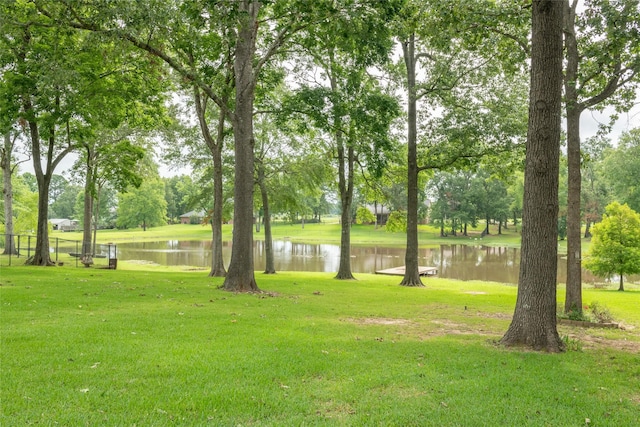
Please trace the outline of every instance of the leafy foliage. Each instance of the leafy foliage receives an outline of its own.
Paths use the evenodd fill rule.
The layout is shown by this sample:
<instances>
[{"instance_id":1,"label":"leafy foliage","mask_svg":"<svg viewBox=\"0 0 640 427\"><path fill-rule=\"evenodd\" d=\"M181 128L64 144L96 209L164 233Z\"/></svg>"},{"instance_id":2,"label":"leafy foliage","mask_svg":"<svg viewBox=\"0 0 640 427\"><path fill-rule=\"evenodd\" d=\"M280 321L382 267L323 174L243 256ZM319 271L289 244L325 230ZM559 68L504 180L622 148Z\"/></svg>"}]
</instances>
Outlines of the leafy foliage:
<instances>
[{"instance_id":1,"label":"leafy foliage","mask_svg":"<svg viewBox=\"0 0 640 427\"><path fill-rule=\"evenodd\" d=\"M389 217L385 226L385 230L389 232L406 232L407 228L407 213L403 211L394 211L390 213Z\"/></svg>"},{"instance_id":2,"label":"leafy foliage","mask_svg":"<svg viewBox=\"0 0 640 427\"><path fill-rule=\"evenodd\" d=\"M370 210L363 206L361 206L357 208L356 215L356 223L359 224L369 224L374 223L376 219L374 215Z\"/></svg>"},{"instance_id":3,"label":"leafy foliage","mask_svg":"<svg viewBox=\"0 0 640 427\"><path fill-rule=\"evenodd\" d=\"M622 281L624 275L633 274L640 272L640 215L632 210L628 205L622 205L616 201L606 207L606 211L601 222L593 226L593 238L587 259L584 263L585 267L597 275L605 277L615 274L620 276L621 291L623 290Z\"/></svg>"}]
</instances>

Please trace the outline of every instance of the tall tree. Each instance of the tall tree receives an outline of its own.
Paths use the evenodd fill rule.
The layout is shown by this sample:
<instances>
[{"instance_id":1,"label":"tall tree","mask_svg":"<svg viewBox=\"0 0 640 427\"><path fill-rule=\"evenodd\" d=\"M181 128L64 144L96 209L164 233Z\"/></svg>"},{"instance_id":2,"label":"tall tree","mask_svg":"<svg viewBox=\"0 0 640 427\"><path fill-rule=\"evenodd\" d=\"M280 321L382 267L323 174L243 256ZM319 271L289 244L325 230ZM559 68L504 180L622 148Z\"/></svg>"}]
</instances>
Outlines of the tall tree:
<instances>
[{"instance_id":1,"label":"tall tree","mask_svg":"<svg viewBox=\"0 0 640 427\"><path fill-rule=\"evenodd\" d=\"M580 130L580 118L583 111L593 108L601 108L605 104L614 105L619 112L629 109L634 99L640 70L640 9L638 0L627 0L619 2L607 0L586 0L583 14L577 12L579 0L564 0L564 31L566 64L564 85L567 128L568 188L567 223L567 271L565 312L582 312L581 245L581 227L582 223L581 206L581 168L582 164Z\"/></svg>"},{"instance_id":2,"label":"tall tree","mask_svg":"<svg viewBox=\"0 0 640 427\"><path fill-rule=\"evenodd\" d=\"M85 264L93 263L91 258L95 253L97 229L100 217L100 201L102 189L107 185L119 192L124 192L129 186L138 187L142 184L142 178L138 172L138 162L144 158L144 150L139 146L132 144L127 138L132 136L129 129L118 129L111 132L104 129L97 131L91 140L84 139L85 154L81 160L83 171L85 175L83 214L83 229L82 256L87 258Z\"/></svg>"},{"instance_id":3,"label":"tall tree","mask_svg":"<svg viewBox=\"0 0 640 427\"><path fill-rule=\"evenodd\" d=\"M34 255L31 261L34 265L51 265L49 249L48 224L49 186L55 169L65 156L74 149L74 134L82 128L82 112L78 107L87 95L82 89L87 87L88 80L81 70L84 65L82 55L67 55L68 51L79 51L82 41L65 30L53 25L46 19L36 14L31 4L22 2L3 2L0 12L2 17L0 33L4 36L0 39L0 49L11 54L2 56L8 63L2 65L15 97L20 103L19 117L29 129L31 155L39 192L37 237Z\"/></svg>"},{"instance_id":4,"label":"tall tree","mask_svg":"<svg viewBox=\"0 0 640 427\"><path fill-rule=\"evenodd\" d=\"M117 221L118 227L128 228L141 226L145 232L148 227L163 225L166 223L166 205L164 183L159 176L156 165L154 165L147 156L141 163L141 168L137 173L145 176L144 180L136 187L135 185L129 185L126 190L118 195L118 217Z\"/></svg>"},{"instance_id":5,"label":"tall tree","mask_svg":"<svg viewBox=\"0 0 640 427\"><path fill-rule=\"evenodd\" d=\"M533 0L532 5L531 59L529 119L526 148L521 261L516 306L511 324L500 342L507 346L523 345L531 348L553 352L563 351L564 345L557 332L556 320L557 233L559 159L561 125L562 67L563 53L562 49L563 3L551 0Z\"/></svg>"},{"instance_id":6,"label":"tall tree","mask_svg":"<svg viewBox=\"0 0 640 427\"><path fill-rule=\"evenodd\" d=\"M514 5L507 2L464 1L430 2L407 0L396 25L397 37L402 47L404 67L403 77L407 100L407 239L405 259L405 274L400 285L407 286L423 286L418 270L418 174L422 171L447 168L456 165L462 166L489 154L497 155L512 150L516 145L516 137L522 130L523 116L519 113L522 97L517 77L509 84L505 79L505 74L518 73L518 67L512 56L519 58L524 54L515 37L506 37L501 18L510 17ZM439 130L428 138L418 135L418 102L426 104L431 111L440 106L444 114L440 118L433 114L429 128ZM523 26L516 13L506 26L518 30ZM490 17L480 22L478 17Z\"/></svg>"},{"instance_id":7,"label":"tall tree","mask_svg":"<svg viewBox=\"0 0 640 427\"><path fill-rule=\"evenodd\" d=\"M331 5L336 8L331 19L319 26L309 27L300 35L300 44L311 61L307 71L312 74L319 69L326 78L312 86L305 84L298 94L307 105L306 112L331 141L331 148L337 167L338 189L341 205L341 228L340 261L336 279L354 279L351 269L350 240L354 186L358 163L376 172L376 179L385 160L384 152L390 152L391 144L389 130L392 120L398 115L398 108L394 99L384 93L381 87L368 74L368 70L385 63L392 47L388 23L395 12L395 2L358 1L351 0Z\"/></svg>"},{"instance_id":8,"label":"tall tree","mask_svg":"<svg viewBox=\"0 0 640 427\"><path fill-rule=\"evenodd\" d=\"M13 204L14 194L12 177L18 165L13 160L14 147L19 134L10 128L4 131L3 140L3 144L0 148L0 167L2 170L2 176L3 186L2 190L3 196L4 225L5 243L5 248L3 253L6 255L12 255L17 253L15 244L14 231L14 217Z\"/></svg>"},{"instance_id":9,"label":"tall tree","mask_svg":"<svg viewBox=\"0 0 640 427\"><path fill-rule=\"evenodd\" d=\"M584 238L591 238L591 225L599 221L608 202L608 196L609 192L602 174L601 169L605 149L610 147L610 140L597 136L588 139L582 144L581 151L583 155L584 171L582 174L583 183L581 186L582 190L582 194L581 198L584 212L585 228Z\"/></svg>"}]
</instances>

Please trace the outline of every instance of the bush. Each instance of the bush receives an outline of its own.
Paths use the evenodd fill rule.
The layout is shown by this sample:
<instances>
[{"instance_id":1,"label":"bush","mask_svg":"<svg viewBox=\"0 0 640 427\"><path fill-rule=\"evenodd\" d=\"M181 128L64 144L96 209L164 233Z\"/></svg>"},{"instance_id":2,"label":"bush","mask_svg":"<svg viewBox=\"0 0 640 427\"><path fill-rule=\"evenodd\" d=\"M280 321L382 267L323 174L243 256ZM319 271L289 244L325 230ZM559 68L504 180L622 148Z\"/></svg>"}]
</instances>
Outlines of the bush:
<instances>
[{"instance_id":1,"label":"bush","mask_svg":"<svg viewBox=\"0 0 640 427\"><path fill-rule=\"evenodd\" d=\"M587 307L593 320L598 323L611 323L614 319L608 308L601 304L597 302L592 302L591 306Z\"/></svg>"},{"instance_id":2,"label":"bush","mask_svg":"<svg viewBox=\"0 0 640 427\"><path fill-rule=\"evenodd\" d=\"M390 214L388 221L385 226L386 231L393 232L406 232L407 226L407 217L406 212L400 211L395 211Z\"/></svg>"},{"instance_id":3,"label":"bush","mask_svg":"<svg viewBox=\"0 0 640 427\"><path fill-rule=\"evenodd\" d=\"M358 207L356 214L356 223L359 224L370 224L374 223L376 219L373 213L369 211L366 207Z\"/></svg>"}]
</instances>

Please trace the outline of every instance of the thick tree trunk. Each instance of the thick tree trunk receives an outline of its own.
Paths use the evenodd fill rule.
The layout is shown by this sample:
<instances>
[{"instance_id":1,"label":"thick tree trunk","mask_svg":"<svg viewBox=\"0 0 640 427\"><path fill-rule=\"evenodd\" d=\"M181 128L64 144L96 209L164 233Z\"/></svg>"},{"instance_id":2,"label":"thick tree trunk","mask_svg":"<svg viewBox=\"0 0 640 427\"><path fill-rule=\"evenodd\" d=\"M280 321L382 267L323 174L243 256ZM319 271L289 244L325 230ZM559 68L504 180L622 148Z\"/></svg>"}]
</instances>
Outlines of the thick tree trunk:
<instances>
[{"instance_id":1,"label":"thick tree trunk","mask_svg":"<svg viewBox=\"0 0 640 427\"><path fill-rule=\"evenodd\" d=\"M264 231L265 235L264 239L265 251L265 267L264 274L276 274L274 258L272 235L270 219L270 211L267 187L265 180L264 166L260 163L258 166L258 182L261 194L263 208L264 226Z\"/></svg>"},{"instance_id":2,"label":"thick tree trunk","mask_svg":"<svg viewBox=\"0 0 640 427\"><path fill-rule=\"evenodd\" d=\"M538 350L557 352L564 350L564 345L558 334L556 324L557 235L559 163L561 119L562 71L562 27L563 3L552 0L534 0L532 4L532 39L531 78L528 135L526 144L525 177L521 258L517 300L513 318L509 328L500 342L508 346L526 346Z\"/></svg>"},{"instance_id":3,"label":"thick tree trunk","mask_svg":"<svg viewBox=\"0 0 640 427\"><path fill-rule=\"evenodd\" d=\"M17 255L14 233L13 216L13 198L12 175L11 155L13 150L13 146L10 133L8 131L4 136L4 142L2 154L1 165L3 176L3 189L5 237L5 242L4 255Z\"/></svg>"},{"instance_id":4,"label":"thick tree trunk","mask_svg":"<svg viewBox=\"0 0 640 427\"><path fill-rule=\"evenodd\" d=\"M35 174L38 186L38 215L36 237L36 245L33 258L27 261L32 265L47 266L54 265L50 257L49 247L48 226L49 189L51 180L51 157L55 139L52 130L49 142L49 147L47 160L47 171L43 171L41 162L40 139L38 124L34 121L29 121L30 133ZM27 100L25 103L25 111L29 112L33 110Z\"/></svg>"},{"instance_id":5,"label":"thick tree trunk","mask_svg":"<svg viewBox=\"0 0 640 427\"><path fill-rule=\"evenodd\" d=\"M36 245L33 257L30 262L32 265L47 266L54 265L50 256L50 249L48 233L48 220L49 190L51 178L51 174L45 174L37 179L38 185L38 216L36 236Z\"/></svg>"},{"instance_id":6,"label":"thick tree trunk","mask_svg":"<svg viewBox=\"0 0 640 427\"><path fill-rule=\"evenodd\" d=\"M407 239L405 257L405 273L400 285L420 287L424 286L420 278L418 264L418 180L417 151L417 119L416 110L417 104L416 85L415 41L413 33L409 40L402 43L404 60L406 66L408 94L408 125L407 144L408 148L407 165ZM441 235L444 235L444 224L441 228Z\"/></svg>"},{"instance_id":7,"label":"thick tree trunk","mask_svg":"<svg viewBox=\"0 0 640 427\"><path fill-rule=\"evenodd\" d=\"M257 18L260 4L258 1L243 0L239 1L239 24L234 65L236 84L235 111L233 115L235 164L234 183L234 227L232 243L232 252L228 272L224 282L224 290L244 292L259 291L255 278L253 252L253 204L254 162L253 107L255 88L255 77L252 63L254 58Z\"/></svg>"},{"instance_id":8,"label":"thick tree trunk","mask_svg":"<svg viewBox=\"0 0 640 427\"><path fill-rule=\"evenodd\" d=\"M622 273L620 273L619 276L619 287L618 291L624 291L624 277Z\"/></svg>"},{"instance_id":9,"label":"thick tree trunk","mask_svg":"<svg viewBox=\"0 0 640 427\"><path fill-rule=\"evenodd\" d=\"M567 271L565 305L564 309L565 313L574 312L582 313L581 255L581 161L580 118L583 108L578 103L577 83L579 56L575 30L575 8L571 6L569 0L564 0L564 27L565 49L567 61L564 79L567 132L568 191L567 206Z\"/></svg>"}]
</instances>

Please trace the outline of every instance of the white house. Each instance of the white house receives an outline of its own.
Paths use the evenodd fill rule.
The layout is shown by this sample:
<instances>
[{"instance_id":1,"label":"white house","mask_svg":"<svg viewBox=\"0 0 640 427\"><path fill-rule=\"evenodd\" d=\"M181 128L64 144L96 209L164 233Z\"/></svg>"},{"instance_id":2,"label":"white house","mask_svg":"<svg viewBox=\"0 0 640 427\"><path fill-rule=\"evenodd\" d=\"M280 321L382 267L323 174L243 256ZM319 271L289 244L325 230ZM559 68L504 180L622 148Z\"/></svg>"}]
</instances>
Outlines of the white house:
<instances>
[{"instance_id":1,"label":"white house","mask_svg":"<svg viewBox=\"0 0 640 427\"><path fill-rule=\"evenodd\" d=\"M53 230L64 231L74 231L78 229L79 221L75 220L67 219L50 219L48 222L52 224Z\"/></svg>"}]
</instances>

